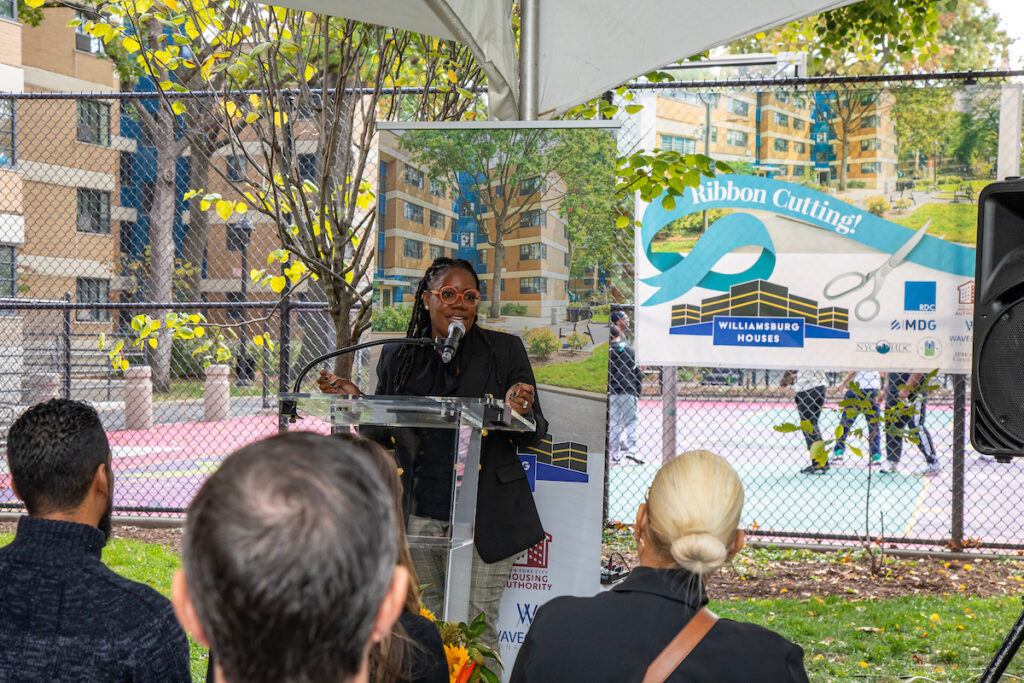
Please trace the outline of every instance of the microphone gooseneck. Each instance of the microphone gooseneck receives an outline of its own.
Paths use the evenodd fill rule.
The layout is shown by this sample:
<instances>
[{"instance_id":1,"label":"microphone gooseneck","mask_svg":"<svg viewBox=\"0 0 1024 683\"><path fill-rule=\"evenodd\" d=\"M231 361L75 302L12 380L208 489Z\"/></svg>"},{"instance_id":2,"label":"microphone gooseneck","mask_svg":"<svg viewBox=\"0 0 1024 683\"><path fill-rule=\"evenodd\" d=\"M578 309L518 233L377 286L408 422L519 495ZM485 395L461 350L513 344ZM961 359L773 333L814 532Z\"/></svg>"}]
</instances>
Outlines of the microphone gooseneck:
<instances>
[{"instance_id":1,"label":"microphone gooseneck","mask_svg":"<svg viewBox=\"0 0 1024 683\"><path fill-rule=\"evenodd\" d=\"M451 362L466 331L465 325L460 321L456 320L449 325L447 338L444 341L441 348L441 354L442 362L446 364Z\"/></svg>"}]
</instances>

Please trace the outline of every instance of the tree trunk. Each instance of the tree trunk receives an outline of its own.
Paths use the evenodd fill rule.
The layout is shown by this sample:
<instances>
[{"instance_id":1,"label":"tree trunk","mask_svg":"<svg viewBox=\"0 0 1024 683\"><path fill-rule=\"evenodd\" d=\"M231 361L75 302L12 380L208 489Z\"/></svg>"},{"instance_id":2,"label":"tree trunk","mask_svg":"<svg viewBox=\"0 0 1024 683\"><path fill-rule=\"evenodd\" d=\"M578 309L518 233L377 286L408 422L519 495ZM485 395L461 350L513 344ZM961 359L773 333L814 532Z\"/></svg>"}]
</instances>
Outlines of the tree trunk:
<instances>
[{"instance_id":1,"label":"tree trunk","mask_svg":"<svg viewBox=\"0 0 1024 683\"><path fill-rule=\"evenodd\" d=\"M335 348L341 348L355 343L352 337L350 315L353 302L348 292L327 291L328 311L334 326L335 334ZM353 359L353 354L347 353L334 358L334 374L342 378L351 379Z\"/></svg>"},{"instance_id":2,"label":"tree trunk","mask_svg":"<svg viewBox=\"0 0 1024 683\"><path fill-rule=\"evenodd\" d=\"M331 350L331 340L336 339L337 335L333 317L326 311L320 310L304 310L297 313L298 318L302 321L303 336L301 349L297 356L296 363L300 368L314 358ZM323 285L323 280L316 280L308 279L306 283L307 287L307 299L311 301L326 301L327 297ZM349 322L347 316L343 319L345 327L349 327Z\"/></svg>"},{"instance_id":3,"label":"tree trunk","mask_svg":"<svg viewBox=\"0 0 1024 683\"><path fill-rule=\"evenodd\" d=\"M489 314L491 318L496 318L500 317L501 307L501 286L503 270L504 251L504 247L503 243L504 239L503 230L496 228L496 237L493 245L494 249L494 265L492 279L491 305Z\"/></svg>"},{"instance_id":4,"label":"tree trunk","mask_svg":"<svg viewBox=\"0 0 1024 683\"><path fill-rule=\"evenodd\" d=\"M172 300L172 282L174 266L173 224L175 201L175 167L177 155L174 145L161 145L157 150L157 167L150 221L150 267L148 287L148 297L155 302L168 302ZM166 392L170 390L170 369L172 332L162 326L157 335L158 347L150 349L149 359L152 370L153 389L157 392ZM173 141L173 130L162 131L167 137L153 137L157 140L165 139ZM161 311L155 316L162 319L167 311Z\"/></svg>"},{"instance_id":5,"label":"tree trunk","mask_svg":"<svg viewBox=\"0 0 1024 683\"><path fill-rule=\"evenodd\" d=\"M198 196L189 203L189 219L188 228L184 235L182 245L182 260L191 266L191 273L184 276L184 298L189 301L200 301L202 297L202 271L205 251L207 246L209 229L208 213L201 210ZM189 189L202 189L208 191L210 161L207 150L194 142L190 146L189 169ZM248 273L243 273L242 277L248 277Z\"/></svg>"},{"instance_id":6,"label":"tree trunk","mask_svg":"<svg viewBox=\"0 0 1024 683\"><path fill-rule=\"evenodd\" d=\"M847 135L844 130L844 137L841 144L840 175L839 191L845 191L847 188L847 160L849 156L850 144Z\"/></svg>"}]
</instances>

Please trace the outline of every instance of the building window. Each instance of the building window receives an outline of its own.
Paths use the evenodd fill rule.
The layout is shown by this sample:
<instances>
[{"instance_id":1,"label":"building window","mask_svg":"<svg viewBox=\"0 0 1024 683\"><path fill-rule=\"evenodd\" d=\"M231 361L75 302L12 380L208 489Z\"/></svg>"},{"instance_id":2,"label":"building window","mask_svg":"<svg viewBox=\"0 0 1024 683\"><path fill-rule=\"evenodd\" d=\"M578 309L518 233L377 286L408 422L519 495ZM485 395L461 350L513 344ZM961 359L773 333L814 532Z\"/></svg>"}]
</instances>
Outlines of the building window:
<instances>
[{"instance_id":1,"label":"building window","mask_svg":"<svg viewBox=\"0 0 1024 683\"><path fill-rule=\"evenodd\" d=\"M444 256L444 248L440 246L431 244L429 250L431 261L435 260Z\"/></svg>"},{"instance_id":2,"label":"building window","mask_svg":"<svg viewBox=\"0 0 1024 683\"><path fill-rule=\"evenodd\" d=\"M806 144L803 142L794 142L794 151L799 154L803 155L806 151Z\"/></svg>"},{"instance_id":3,"label":"building window","mask_svg":"<svg viewBox=\"0 0 1024 683\"><path fill-rule=\"evenodd\" d=\"M459 233L459 244L460 248L475 248L476 244L476 233L471 231L467 231Z\"/></svg>"},{"instance_id":4,"label":"building window","mask_svg":"<svg viewBox=\"0 0 1024 683\"><path fill-rule=\"evenodd\" d=\"M239 307L226 308L226 316L231 320L238 321L244 319L244 312L243 308L239 306ZM225 296L225 301L229 303L241 304L244 300L241 291L228 291Z\"/></svg>"},{"instance_id":5,"label":"building window","mask_svg":"<svg viewBox=\"0 0 1024 683\"><path fill-rule=\"evenodd\" d=\"M873 104L878 101L878 93L863 93L860 97L860 104L863 106L868 106Z\"/></svg>"},{"instance_id":6,"label":"building window","mask_svg":"<svg viewBox=\"0 0 1024 683\"><path fill-rule=\"evenodd\" d=\"M301 154L297 156L298 172L300 180L308 180L315 183L318 176L317 169L317 154Z\"/></svg>"},{"instance_id":7,"label":"building window","mask_svg":"<svg viewBox=\"0 0 1024 683\"><path fill-rule=\"evenodd\" d=\"M789 127L789 116L785 114L778 112L774 112L774 122L776 126L785 127Z\"/></svg>"},{"instance_id":8,"label":"building window","mask_svg":"<svg viewBox=\"0 0 1024 683\"><path fill-rule=\"evenodd\" d=\"M749 112L749 103L733 98L728 98L728 102L727 109L729 113L741 116L748 116Z\"/></svg>"},{"instance_id":9,"label":"building window","mask_svg":"<svg viewBox=\"0 0 1024 683\"><path fill-rule=\"evenodd\" d=\"M423 190L424 184L424 176L423 172L408 164L405 164L404 169L404 181L408 184Z\"/></svg>"},{"instance_id":10,"label":"building window","mask_svg":"<svg viewBox=\"0 0 1024 683\"><path fill-rule=\"evenodd\" d=\"M570 259L569 254L568 252L564 252L564 264L567 269L570 265Z\"/></svg>"},{"instance_id":11,"label":"building window","mask_svg":"<svg viewBox=\"0 0 1024 683\"><path fill-rule=\"evenodd\" d=\"M673 151L686 154L691 154L696 152L696 139L684 138L679 136L661 135L661 141L660 148L665 151Z\"/></svg>"},{"instance_id":12,"label":"building window","mask_svg":"<svg viewBox=\"0 0 1024 683\"><path fill-rule=\"evenodd\" d=\"M85 233L110 234L110 196L108 192L84 188L77 188L77 231Z\"/></svg>"},{"instance_id":13,"label":"building window","mask_svg":"<svg viewBox=\"0 0 1024 683\"><path fill-rule=\"evenodd\" d=\"M423 207L422 207L404 200L404 207L403 214L405 219L417 223L423 223Z\"/></svg>"},{"instance_id":14,"label":"building window","mask_svg":"<svg viewBox=\"0 0 1024 683\"><path fill-rule=\"evenodd\" d=\"M519 184L519 194L522 196L530 195L541 192L542 188L542 178L539 176L535 176L522 180Z\"/></svg>"},{"instance_id":15,"label":"building window","mask_svg":"<svg viewBox=\"0 0 1024 683\"><path fill-rule=\"evenodd\" d=\"M547 292L546 281L546 277L528 277L519 279L520 294L539 294Z\"/></svg>"},{"instance_id":16,"label":"building window","mask_svg":"<svg viewBox=\"0 0 1024 683\"><path fill-rule=\"evenodd\" d=\"M794 117L792 123L793 129L797 131L801 131L805 129L806 122L804 120L800 119Z\"/></svg>"},{"instance_id":17,"label":"building window","mask_svg":"<svg viewBox=\"0 0 1024 683\"><path fill-rule=\"evenodd\" d=\"M429 216L429 227L436 229L444 229L445 225L444 215L437 211L431 210Z\"/></svg>"},{"instance_id":18,"label":"building window","mask_svg":"<svg viewBox=\"0 0 1024 683\"><path fill-rule=\"evenodd\" d=\"M717 142L717 128L715 127L711 127L710 134L711 143L712 142Z\"/></svg>"},{"instance_id":19,"label":"building window","mask_svg":"<svg viewBox=\"0 0 1024 683\"><path fill-rule=\"evenodd\" d=\"M89 35L86 31L86 22L92 21L93 17L81 10L76 10L76 19L79 23L75 26L76 49L80 51L87 52L91 54L98 55L103 52L103 43L100 38Z\"/></svg>"},{"instance_id":20,"label":"building window","mask_svg":"<svg viewBox=\"0 0 1024 683\"><path fill-rule=\"evenodd\" d=\"M0 166L13 166L15 162L15 102L11 99L0 99Z\"/></svg>"},{"instance_id":21,"label":"building window","mask_svg":"<svg viewBox=\"0 0 1024 683\"><path fill-rule=\"evenodd\" d=\"M878 116L873 114L862 117L860 124L861 129L873 128L877 127L878 123Z\"/></svg>"},{"instance_id":22,"label":"building window","mask_svg":"<svg viewBox=\"0 0 1024 683\"><path fill-rule=\"evenodd\" d=\"M416 240L404 239L403 246L403 254L405 258L421 259L423 255L423 247L422 242Z\"/></svg>"},{"instance_id":23,"label":"building window","mask_svg":"<svg viewBox=\"0 0 1024 683\"><path fill-rule=\"evenodd\" d=\"M789 99L789 93L785 91L780 91L775 94L776 100L781 103L788 103Z\"/></svg>"},{"instance_id":24,"label":"building window","mask_svg":"<svg viewBox=\"0 0 1024 683\"><path fill-rule=\"evenodd\" d=\"M0 297L5 298L13 298L16 294L17 290L16 273L16 247L9 245L0 245Z\"/></svg>"},{"instance_id":25,"label":"building window","mask_svg":"<svg viewBox=\"0 0 1024 683\"><path fill-rule=\"evenodd\" d=\"M521 244L519 250L519 261L547 259L547 245L540 243L531 243L529 244Z\"/></svg>"},{"instance_id":26,"label":"building window","mask_svg":"<svg viewBox=\"0 0 1024 683\"><path fill-rule=\"evenodd\" d=\"M15 11L16 4L15 0L0 0L0 17L16 20Z\"/></svg>"},{"instance_id":27,"label":"building window","mask_svg":"<svg viewBox=\"0 0 1024 683\"><path fill-rule=\"evenodd\" d=\"M879 149L879 140L876 138L871 138L869 139L862 139L860 142L860 147L861 151L875 151Z\"/></svg>"},{"instance_id":28,"label":"building window","mask_svg":"<svg viewBox=\"0 0 1024 683\"><path fill-rule=\"evenodd\" d=\"M519 226L520 228L529 227L539 227L544 225L544 210L540 209L534 209L520 213Z\"/></svg>"},{"instance_id":29,"label":"building window","mask_svg":"<svg viewBox=\"0 0 1024 683\"><path fill-rule=\"evenodd\" d=\"M780 138L774 138L774 150L778 152L787 152L789 149L789 140L784 139Z\"/></svg>"},{"instance_id":30,"label":"building window","mask_svg":"<svg viewBox=\"0 0 1024 683\"><path fill-rule=\"evenodd\" d=\"M229 181L243 181L247 175L247 158L241 155L230 155L227 157L226 170L226 176Z\"/></svg>"},{"instance_id":31,"label":"building window","mask_svg":"<svg viewBox=\"0 0 1024 683\"><path fill-rule=\"evenodd\" d=\"M730 146L746 147L748 143L748 135L746 132L734 130L726 130L726 144Z\"/></svg>"},{"instance_id":32,"label":"building window","mask_svg":"<svg viewBox=\"0 0 1024 683\"><path fill-rule=\"evenodd\" d=\"M880 170L880 166L879 162L869 162L865 163L860 163L860 173L863 175L873 175L878 174Z\"/></svg>"},{"instance_id":33,"label":"building window","mask_svg":"<svg viewBox=\"0 0 1024 683\"><path fill-rule=\"evenodd\" d=\"M110 146L110 104L92 100L77 100L77 139L82 142L106 146Z\"/></svg>"},{"instance_id":34,"label":"building window","mask_svg":"<svg viewBox=\"0 0 1024 683\"><path fill-rule=\"evenodd\" d=\"M803 109L807 107L807 101L805 95L797 93L793 94L793 104L797 107Z\"/></svg>"},{"instance_id":35,"label":"building window","mask_svg":"<svg viewBox=\"0 0 1024 683\"><path fill-rule=\"evenodd\" d=\"M460 217L473 217L474 214L471 202L462 202L460 205Z\"/></svg>"},{"instance_id":36,"label":"building window","mask_svg":"<svg viewBox=\"0 0 1024 683\"><path fill-rule=\"evenodd\" d=\"M83 304L109 304L109 281L105 279L85 278L76 278L76 302ZM109 319L109 311L102 309L79 309L76 314L76 319L82 321L105 321Z\"/></svg>"},{"instance_id":37,"label":"building window","mask_svg":"<svg viewBox=\"0 0 1024 683\"><path fill-rule=\"evenodd\" d=\"M819 163L824 163L828 161L829 153L824 151L819 151L816 155L816 161Z\"/></svg>"},{"instance_id":38,"label":"building window","mask_svg":"<svg viewBox=\"0 0 1024 683\"><path fill-rule=\"evenodd\" d=\"M429 190L432 195L443 198L445 195L445 189L442 183L431 179L429 182Z\"/></svg>"},{"instance_id":39,"label":"building window","mask_svg":"<svg viewBox=\"0 0 1024 683\"><path fill-rule=\"evenodd\" d=\"M780 176L788 176L789 172L788 165L782 164L778 166L775 175Z\"/></svg>"}]
</instances>

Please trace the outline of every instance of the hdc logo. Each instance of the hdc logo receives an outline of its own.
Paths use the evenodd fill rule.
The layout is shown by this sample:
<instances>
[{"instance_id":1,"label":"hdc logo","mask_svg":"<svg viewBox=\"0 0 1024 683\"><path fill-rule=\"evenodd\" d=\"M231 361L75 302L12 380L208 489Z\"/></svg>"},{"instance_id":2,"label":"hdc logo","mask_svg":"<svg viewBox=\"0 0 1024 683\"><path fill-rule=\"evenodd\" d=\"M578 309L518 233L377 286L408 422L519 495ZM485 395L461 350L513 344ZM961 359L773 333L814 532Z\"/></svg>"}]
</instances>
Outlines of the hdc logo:
<instances>
[{"instance_id":1,"label":"hdc logo","mask_svg":"<svg viewBox=\"0 0 1024 683\"><path fill-rule=\"evenodd\" d=\"M936 309L936 281L906 281L905 284L904 310L918 312L934 312Z\"/></svg>"}]
</instances>

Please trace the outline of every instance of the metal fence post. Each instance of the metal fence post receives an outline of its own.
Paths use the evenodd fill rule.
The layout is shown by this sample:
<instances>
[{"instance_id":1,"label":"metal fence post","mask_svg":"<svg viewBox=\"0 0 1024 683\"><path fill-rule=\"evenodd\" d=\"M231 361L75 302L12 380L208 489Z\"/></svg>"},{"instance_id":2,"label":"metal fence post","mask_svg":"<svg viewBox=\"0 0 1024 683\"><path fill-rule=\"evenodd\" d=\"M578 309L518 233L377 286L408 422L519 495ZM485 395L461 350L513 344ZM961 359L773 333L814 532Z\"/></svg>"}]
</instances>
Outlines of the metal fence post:
<instances>
[{"instance_id":1,"label":"metal fence post","mask_svg":"<svg viewBox=\"0 0 1024 683\"><path fill-rule=\"evenodd\" d=\"M62 386L61 394L64 399L70 399L71 395L71 351L72 337L71 314L72 310L71 305L71 293L67 292L64 297L66 304L64 308L63 315L61 371Z\"/></svg>"},{"instance_id":2,"label":"metal fence post","mask_svg":"<svg viewBox=\"0 0 1024 683\"><path fill-rule=\"evenodd\" d=\"M279 392L284 393L291 391L289 378L290 362L290 338L291 332L290 317L291 313L290 306L290 286L286 285L286 289L282 293L282 300L279 310L281 316L278 347L279 353ZM278 428L281 433L288 431L288 417L284 415L280 408L279 400L279 421Z\"/></svg>"},{"instance_id":3,"label":"metal fence post","mask_svg":"<svg viewBox=\"0 0 1024 683\"><path fill-rule=\"evenodd\" d=\"M678 369L674 366L664 366L660 368L662 411L662 463L667 462L677 455L676 438L678 384Z\"/></svg>"},{"instance_id":4,"label":"metal fence post","mask_svg":"<svg viewBox=\"0 0 1024 683\"><path fill-rule=\"evenodd\" d=\"M953 449L952 466L951 545L955 551L963 548L964 530L964 502L965 482L964 478L965 462L965 444L966 376L962 374L953 375L954 384L953 407L953 424L952 445Z\"/></svg>"}]
</instances>

